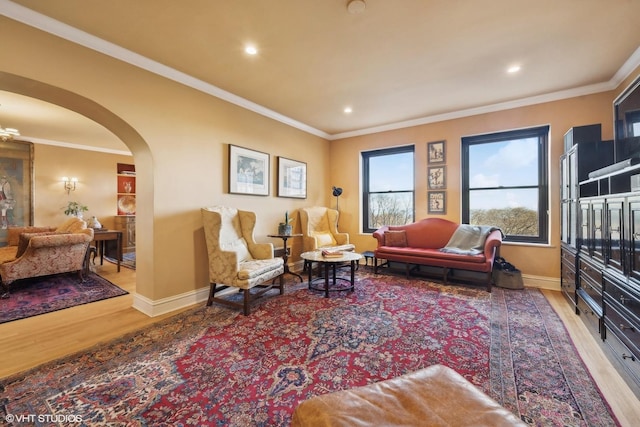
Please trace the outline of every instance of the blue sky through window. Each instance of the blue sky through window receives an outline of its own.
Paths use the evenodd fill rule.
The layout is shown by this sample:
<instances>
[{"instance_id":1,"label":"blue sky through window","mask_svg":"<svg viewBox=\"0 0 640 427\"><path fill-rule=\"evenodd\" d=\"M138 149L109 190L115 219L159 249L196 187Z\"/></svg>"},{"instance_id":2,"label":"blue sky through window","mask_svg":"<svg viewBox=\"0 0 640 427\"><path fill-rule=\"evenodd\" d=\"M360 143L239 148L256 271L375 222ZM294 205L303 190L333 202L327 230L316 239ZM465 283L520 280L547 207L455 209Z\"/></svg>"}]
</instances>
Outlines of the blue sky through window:
<instances>
[{"instance_id":1,"label":"blue sky through window","mask_svg":"<svg viewBox=\"0 0 640 427\"><path fill-rule=\"evenodd\" d=\"M538 189L518 189L508 188L497 190L476 190L480 188L513 187L518 186L538 186L538 138L532 138L469 145L469 165L470 209L508 208L523 207L538 211Z\"/></svg>"},{"instance_id":2,"label":"blue sky through window","mask_svg":"<svg viewBox=\"0 0 640 427\"><path fill-rule=\"evenodd\" d=\"M413 152L400 153L389 155L370 157L369 164L370 172L369 174L370 182L369 192L377 192L393 190L396 191L412 191L414 187L414 156Z\"/></svg>"}]
</instances>

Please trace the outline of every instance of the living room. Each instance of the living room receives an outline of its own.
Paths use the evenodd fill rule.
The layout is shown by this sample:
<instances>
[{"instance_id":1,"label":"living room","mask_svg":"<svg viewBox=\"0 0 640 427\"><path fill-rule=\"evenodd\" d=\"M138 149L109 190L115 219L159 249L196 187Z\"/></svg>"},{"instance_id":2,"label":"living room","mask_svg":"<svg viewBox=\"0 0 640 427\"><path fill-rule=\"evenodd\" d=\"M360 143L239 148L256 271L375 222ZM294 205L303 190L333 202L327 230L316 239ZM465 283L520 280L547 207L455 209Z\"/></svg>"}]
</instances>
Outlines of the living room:
<instances>
[{"instance_id":1,"label":"living room","mask_svg":"<svg viewBox=\"0 0 640 427\"><path fill-rule=\"evenodd\" d=\"M278 245L280 241L266 237L274 233L286 210L294 215L294 230L300 227L296 212L307 206L336 206L330 189L335 185L344 189L340 199L340 230L349 233L359 252L375 249L376 240L362 230L360 216L360 152L412 143L416 149L415 204L416 220L428 216L427 195L427 143L435 141L447 141L447 213L436 216L460 222L461 137L548 124L550 128L549 162L550 240L546 245L504 244L501 254L521 269L529 286L560 290L559 169L556 165L563 150L563 135L570 127L595 123L602 123L602 140L613 140L612 102L640 73L637 52L615 66L615 76L603 78L604 84L588 91L517 103L457 116L452 115L420 124L335 139L309 132L241 106L51 34L3 15L0 19L0 38L11 41L11 61L3 62L0 89L49 102L87 116L112 133L123 143L121 151L109 152L59 144L51 131L16 124L25 137L34 137L34 223L38 225L55 225L64 219L62 208L68 200L78 200L89 207L88 215L97 217L109 227L116 210L115 168L117 163L135 163L137 175L137 263L134 307L152 317L205 300L208 290L208 262L199 208L212 205L227 205L258 212L256 239ZM265 197L229 194L229 144L269 154L271 168L270 193ZM276 194L276 160L280 156L307 163L307 199L280 198ZM59 177L76 176L80 180L76 190L67 196ZM299 266L301 247L293 240L292 261Z\"/></svg>"}]
</instances>

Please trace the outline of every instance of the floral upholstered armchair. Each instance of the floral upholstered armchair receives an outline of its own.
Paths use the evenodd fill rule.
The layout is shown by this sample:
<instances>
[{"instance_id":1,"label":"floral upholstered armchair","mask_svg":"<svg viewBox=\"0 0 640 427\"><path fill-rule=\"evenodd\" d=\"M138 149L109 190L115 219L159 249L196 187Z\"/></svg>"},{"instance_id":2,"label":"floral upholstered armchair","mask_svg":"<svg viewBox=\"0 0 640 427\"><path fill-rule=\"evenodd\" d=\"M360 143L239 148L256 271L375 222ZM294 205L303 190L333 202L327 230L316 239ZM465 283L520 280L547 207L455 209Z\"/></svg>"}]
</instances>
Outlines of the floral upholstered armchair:
<instances>
[{"instance_id":1,"label":"floral upholstered armchair","mask_svg":"<svg viewBox=\"0 0 640 427\"><path fill-rule=\"evenodd\" d=\"M349 233L339 233L338 228L339 211L325 207L309 207L300 210L301 226L303 237L303 252L311 251L320 249L324 249L334 251L353 251L355 246L349 243ZM305 260L305 271L308 266Z\"/></svg>"},{"instance_id":2,"label":"floral upholstered armchair","mask_svg":"<svg viewBox=\"0 0 640 427\"><path fill-rule=\"evenodd\" d=\"M83 220L76 218L71 218L58 227L9 227L8 232L8 245L0 249L0 276L2 284L2 298L9 298L9 285L15 280L69 272L78 272L80 279L84 280L84 268L88 246L93 239L93 229L88 228Z\"/></svg>"},{"instance_id":3,"label":"floral upholstered armchair","mask_svg":"<svg viewBox=\"0 0 640 427\"><path fill-rule=\"evenodd\" d=\"M239 210L231 207L209 207L201 208L209 263L210 294L207 303L208 307L214 302L243 310L244 315L250 315L250 304L267 291L273 288L273 284L264 284L268 281L278 279L280 295L284 293L283 281L284 263L281 257L274 257L273 245L269 243L256 243L254 236L254 230L256 222L256 215L252 212ZM235 302L232 298L223 298L215 293L234 286L243 292L243 302ZM251 288L261 288L258 292L251 293Z\"/></svg>"}]
</instances>

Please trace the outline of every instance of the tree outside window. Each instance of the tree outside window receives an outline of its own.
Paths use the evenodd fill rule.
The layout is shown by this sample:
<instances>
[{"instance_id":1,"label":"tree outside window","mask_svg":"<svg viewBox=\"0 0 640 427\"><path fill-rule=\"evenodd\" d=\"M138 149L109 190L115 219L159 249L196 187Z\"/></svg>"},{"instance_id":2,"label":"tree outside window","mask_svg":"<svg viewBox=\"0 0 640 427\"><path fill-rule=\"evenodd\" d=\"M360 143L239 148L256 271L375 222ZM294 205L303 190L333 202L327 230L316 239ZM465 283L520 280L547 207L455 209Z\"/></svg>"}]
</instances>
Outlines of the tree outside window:
<instances>
[{"instance_id":1,"label":"tree outside window","mask_svg":"<svg viewBox=\"0 0 640 427\"><path fill-rule=\"evenodd\" d=\"M415 207L414 202L414 146L405 146L365 152L362 153L363 171L363 232L372 232L384 225L404 225L414 222Z\"/></svg>"},{"instance_id":2,"label":"tree outside window","mask_svg":"<svg viewBox=\"0 0 640 427\"><path fill-rule=\"evenodd\" d=\"M477 225L494 225L500 227L506 236L506 241L548 243L548 201L547 152L549 126L470 137L462 138L462 222Z\"/></svg>"}]
</instances>

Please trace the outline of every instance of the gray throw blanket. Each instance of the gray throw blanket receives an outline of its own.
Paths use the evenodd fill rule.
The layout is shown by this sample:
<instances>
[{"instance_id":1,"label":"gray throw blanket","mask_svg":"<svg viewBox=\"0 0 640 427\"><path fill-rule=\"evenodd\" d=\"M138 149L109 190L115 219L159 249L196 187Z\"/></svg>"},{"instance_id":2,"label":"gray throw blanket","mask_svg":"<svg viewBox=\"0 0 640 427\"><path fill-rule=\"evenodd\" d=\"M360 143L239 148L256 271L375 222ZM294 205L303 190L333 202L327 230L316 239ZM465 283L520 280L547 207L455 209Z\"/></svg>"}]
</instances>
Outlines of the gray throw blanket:
<instances>
[{"instance_id":1,"label":"gray throw blanket","mask_svg":"<svg viewBox=\"0 0 640 427\"><path fill-rule=\"evenodd\" d=\"M476 255L482 253L484 250L484 245L487 237L493 230L500 230L499 228L492 226L481 226L465 224L460 224L445 247L439 250L443 252L470 255Z\"/></svg>"}]
</instances>

